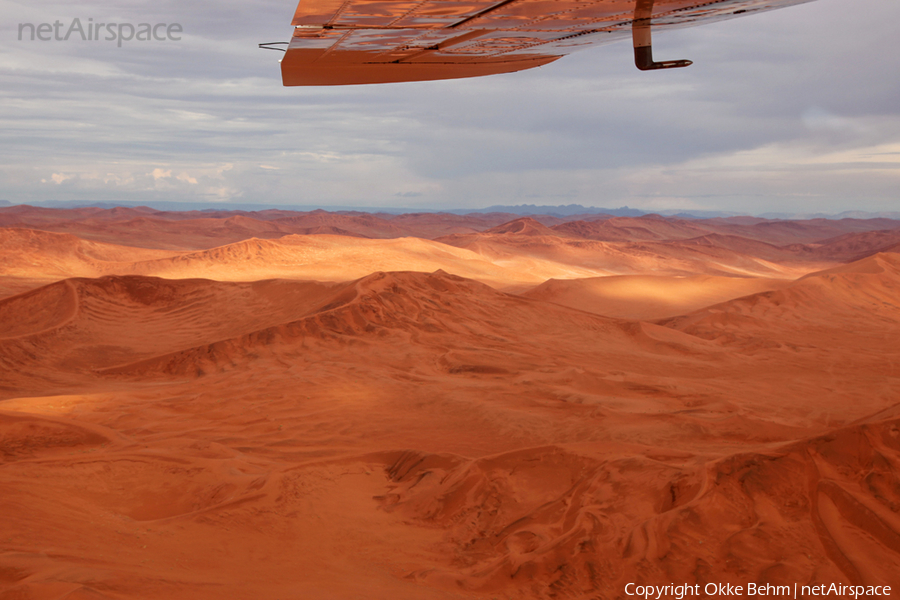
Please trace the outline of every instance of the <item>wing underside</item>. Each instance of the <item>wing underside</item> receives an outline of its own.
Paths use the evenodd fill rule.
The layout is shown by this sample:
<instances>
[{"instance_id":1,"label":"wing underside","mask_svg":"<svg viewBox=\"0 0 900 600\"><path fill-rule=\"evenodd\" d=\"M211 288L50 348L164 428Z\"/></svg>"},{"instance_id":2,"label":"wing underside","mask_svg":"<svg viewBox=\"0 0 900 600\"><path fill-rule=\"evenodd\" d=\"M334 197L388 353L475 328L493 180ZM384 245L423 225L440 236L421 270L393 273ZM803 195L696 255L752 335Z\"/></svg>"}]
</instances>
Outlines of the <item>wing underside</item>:
<instances>
[{"instance_id":1,"label":"wing underside","mask_svg":"<svg viewBox=\"0 0 900 600\"><path fill-rule=\"evenodd\" d=\"M284 85L335 85L447 79L513 72L546 64L574 51L631 37L637 0L301 0L293 20L294 32L281 64ZM654 30L688 26L801 3L810 0L723 0L703 2L696 0L654 0L651 21Z\"/></svg>"}]
</instances>

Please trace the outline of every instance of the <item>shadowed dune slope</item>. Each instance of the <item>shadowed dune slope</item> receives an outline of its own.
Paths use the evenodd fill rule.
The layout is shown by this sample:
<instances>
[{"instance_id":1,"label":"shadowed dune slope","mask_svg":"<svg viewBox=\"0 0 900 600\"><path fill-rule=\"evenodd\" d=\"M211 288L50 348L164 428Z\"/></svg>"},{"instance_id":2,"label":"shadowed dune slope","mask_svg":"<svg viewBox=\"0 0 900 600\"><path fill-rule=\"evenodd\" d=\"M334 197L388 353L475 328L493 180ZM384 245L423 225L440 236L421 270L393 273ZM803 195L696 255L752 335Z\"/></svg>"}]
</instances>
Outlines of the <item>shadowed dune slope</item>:
<instances>
[{"instance_id":1,"label":"shadowed dune slope","mask_svg":"<svg viewBox=\"0 0 900 600\"><path fill-rule=\"evenodd\" d=\"M517 362L516 352L502 358L502 349L508 341L506 332L524 330L540 322L541 328L533 334L540 339L557 338L557 343L568 344L573 337L597 336L593 344L604 344L607 348L633 346L639 349L642 339L654 346L653 341L632 325L524 299L497 291L483 284L440 271L430 274L407 272L376 273L336 289L329 299L301 319L286 322L237 337L105 371L111 374L184 374L197 375L235 367L259 358L260 353L294 352L320 342L343 344L385 338L385 342L440 347L443 340L453 340L453 346L464 340L480 348L497 349L496 363L466 364L463 354L445 353L438 359L438 371L508 374Z\"/></svg>"},{"instance_id":2,"label":"shadowed dune slope","mask_svg":"<svg viewBox=\"0 0 900 600\"><path fill-rule=\"evenodd\" d=\"M817 256L826 259L845 261L855 261L880 252L888 252L900 244L900 229L894 229L844 234L837 237L821 241L810 251Z\"/></svg>"},{"instance_id":3,"label":"shadowed dune slope","mask_svg":"<svg viewBox=\"0 0 900 600\"><path fill-rule=\"evenodd\" d=\"M711 230L704 226L703 222L695 222L677 219L667 219L658 215L651 214L640 217L615 217L603 220L585 221L573 221L554 226L553 231L569 236L600 241L628 241L671 240L692 238L708 234Z\"/></svg>"},{"instance_id":4,"label":"shadowed dune slope","mask_svg":"<svg viewBox=\"0 0 900 600\"><path fill-rule=\"evenodd\" d=\"M516 219L489 229L483 233L490 235L507 234L525 236L551 236L560 235L555 230L548 227L533 218L524 218Z\"/></svg>"},{"instance_id":5,"label":"shadowed dune slope","mask_svg":"<svg viewBox=\"0 0 900 600\"><path fill-rule=\"evenodd\" d=\"M812 256L803 256L799 253L799 249L806 249L806 245L796 245L792 247L779 246L745 237L715 233L711 233L692 238L678 240L675 245L687 248L694 247L700 247L719 248L750 256L772 261L793 261L812 258Z\"/></svg>"},{"instance_id":6,"label":"shadowed dune slope","mask_svg":"<svg viewBox=\"0 0 900 600\"><path fill-rule=\"evenodd\" d=\"M127 247L84 240L74 235L53 233L27 229L0 229L0 275L34 278L61 278L73 276L95 277L104 274L110 264L150 260L171 256L172 252Z\"/></svg>"},{"instance_id":7,"label":"shadowed dune slope","mask_svg":"<svg viewBox=\"0 0 900 600\"><path fill-rule=\"evenodd\" d=\"M900 220L879 218L871 219L848 219L833 220L820 218L805 220L756 220L740 217L725 219L710 219L703 222L718 233L730 234L779 245L795 244L809 244L851 233L891 229L900 229Z\"/></svg>"},{"instance_id":8,"label":"shadowed dune slope","mask_svg":"<svg viewBox=\"0 0 900 600\"><path fill-rule=\"evenodd\" d=\"M78 301L73 286L63 280L38 289L0 301L0 339L17 337L35 333L61 326L72 319L78 311Z\"/></svg>"},{"instance_id":9,"label":"shadowed dune slope","mask_svg":"<svg viewBox=\"0 0 900 600\"><path fill-rule=\"evenodd\" d=\"M48 232L29 229L0 228L0 298L17 294L69 277L99 277L112 271L111 266L172 256L172 252L163 250L135 248L85 240L70 234Z\"/></svg>"},{"instance_id":10,"label":"shadowed dune slope","mask_svg":"<svg viewBox=\"0 0 900 600\"><path fill-rule=\"evenodd\" d=\"M7 372L0 380L0 386L9 389L21 388L29 380L65 381L64 373L87 374L90 370L225 339L302 317L333 296L340 288L334 284L273 280L245 283L228 283L205 280L170 280L133 276L109 276L98 279L70 279L0 301L0 364Z\"/></svg>"}]
</instances>

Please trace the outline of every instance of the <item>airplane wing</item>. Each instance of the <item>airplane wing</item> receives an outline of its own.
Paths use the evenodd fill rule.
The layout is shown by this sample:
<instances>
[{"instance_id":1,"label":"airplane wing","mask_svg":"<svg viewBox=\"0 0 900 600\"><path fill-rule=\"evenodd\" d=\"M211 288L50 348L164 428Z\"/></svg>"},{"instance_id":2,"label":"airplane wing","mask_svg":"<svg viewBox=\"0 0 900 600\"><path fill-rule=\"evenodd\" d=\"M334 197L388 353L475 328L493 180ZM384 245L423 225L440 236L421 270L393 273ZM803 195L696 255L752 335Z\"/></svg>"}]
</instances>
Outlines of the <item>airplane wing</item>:
<instances>
[{"instance_id":1,"label":"airplane wing","mask_svg":"<svg viewBox=\"0 0 900 600\"><path fill-rule=\"evenodd\" d=\"M364 84L461 78L512 72L544 65L579 49L628 38L633 39L636 65L643 70L680 67L692 64L686 60L653 62L650 31L688 26L803 3L811 0L393 0L301 0L292 22L295 28L281 64L284 86Z\"/></svg>"}]
</instances>

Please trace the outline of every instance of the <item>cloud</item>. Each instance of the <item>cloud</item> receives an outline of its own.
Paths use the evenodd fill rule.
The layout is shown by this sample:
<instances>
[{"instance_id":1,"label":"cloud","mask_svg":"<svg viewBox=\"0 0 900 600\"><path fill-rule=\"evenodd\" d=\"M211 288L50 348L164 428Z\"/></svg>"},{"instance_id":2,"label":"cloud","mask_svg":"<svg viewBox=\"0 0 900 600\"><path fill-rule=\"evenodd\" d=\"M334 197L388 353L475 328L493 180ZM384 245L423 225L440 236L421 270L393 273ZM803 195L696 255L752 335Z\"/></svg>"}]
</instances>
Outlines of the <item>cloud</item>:
<instances>
[{"instance_id":1,"label":"cloud","mask_svg":"<svg viewBox=\"0 0 900 600\"><path fill-rule=\"evenodd\" d=\"M897 165L893 153L900 142L900 77L900 37L895 35L900 5L879 0L861 0L851 9L841 0L826 0L721 23L655 35L657 56L694 59L690 69L648 73L635 71L629 43L586 49L538 70L471 80L328 88L282 88L275 53L257 50L256 43L288 38L293 7L280 2L227 0L216 9L164 0L130 14L129 5L99 0L86 8L60 2L27 5L0 0L5 15L13 22L43 22L57 19L180 23L185 31L181 42L106 44L83 41L28 43L0 36L0 180L10 201L81 200L159 200L337 205L435 207L526 203L645 206L649 208L700 207L756 212L824 207L882 209L897 208ZM871 61L871 47L879 47L879 61Z\"/></svg>"}]
</instances>

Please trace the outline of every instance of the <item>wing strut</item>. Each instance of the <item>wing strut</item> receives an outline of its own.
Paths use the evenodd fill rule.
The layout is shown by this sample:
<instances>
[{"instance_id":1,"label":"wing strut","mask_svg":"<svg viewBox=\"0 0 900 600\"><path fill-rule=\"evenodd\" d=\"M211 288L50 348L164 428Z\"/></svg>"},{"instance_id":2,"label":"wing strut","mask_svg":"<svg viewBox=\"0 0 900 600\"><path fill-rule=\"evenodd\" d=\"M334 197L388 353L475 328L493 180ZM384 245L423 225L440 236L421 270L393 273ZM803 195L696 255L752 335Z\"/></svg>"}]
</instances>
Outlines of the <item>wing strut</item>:
<instances>
[{"instance_id":1,"label":"wing strut","mask_svg":"<svg viewBox=\"0 0 900 600\"><path fill-rule=\"evenodd\" d=\"M286 53L286 48L282 48L274 47L281 45L288 46L290 42L270 42L266 43L260 43L258 48L265 49L274 50L278 50Z\"/></svg>"},{"instance_id":2,"label":"wing strut","mask_svg":"<svg viewBox=\"0 0 900 600\"><path fill-rule=\"evenodd\" d=\"M689 60L678 60L657 62L653 62L651 28L652 12L654 0L637 0L632 27L635 62L637 68L643 71L651 70L677 68L690 66L693 62Z\"/></svg>"}]
</instances>

